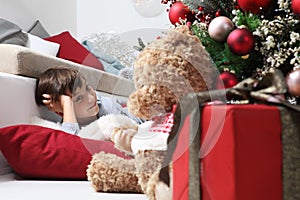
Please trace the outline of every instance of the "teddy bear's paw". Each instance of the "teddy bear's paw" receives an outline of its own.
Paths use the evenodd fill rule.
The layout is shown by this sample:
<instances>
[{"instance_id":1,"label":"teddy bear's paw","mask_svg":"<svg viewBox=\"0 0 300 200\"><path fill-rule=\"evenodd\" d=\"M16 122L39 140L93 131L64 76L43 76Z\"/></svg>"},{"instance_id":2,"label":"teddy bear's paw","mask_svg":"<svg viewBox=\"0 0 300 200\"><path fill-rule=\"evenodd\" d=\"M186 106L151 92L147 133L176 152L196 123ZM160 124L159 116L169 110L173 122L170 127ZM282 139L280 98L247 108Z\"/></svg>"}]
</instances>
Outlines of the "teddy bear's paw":
<instances>
[{"instance_id":1,"label":"teddy bear's paw","mask_svg":"<svg viewBox=\"0 0 300 200\"><path fill-rule=\"evenodd\" d=\"M145 194L146 193L147 194L148 183L153 174L159 171L162 165L163 159L166 155L166 151L150 150L146 150L144 151L140 151L136 154L135 159L136 174L138 178L138 182ZM153 195L148 195L151 196Z\"/></svg>"},{"instance_id":2,"label":"teddy bear's paw","mask_svg":"<svg viewBox=\"0 0 300 200\"><path fill-rule=\"evenodd\" d=\"M154 184L156 184L155 187L155 193L154 191L155 200L172 200L172 195L173 191L172 188L169 187L164 183L160 181L159 181Z\"/></svg>"},{"instance_id":3,"label":"teddy bear's paw","mask_svg":"<svg viewBox=\"0 0 300 200\"><path fill-rule=\"evenodd\" d=\"M102 152L93 155L92 159L87 169L87 175L88 179L91 183L92 187L98 192L124 192L143 193L138 183L138 179L135 173L135 166L134 159L124 159L113 154Z\"/></svg>"},{"instance_id":4,"label":"teddy bear's paw","mask_svg":"<svg viewBox=\"0 0 300 200\"><path fill-rule=\"evenodd\" d=\"M172 187L173 181L172 171L172 167L171 163L168 167L169 168L170 182L170 186L169 186L162 181L161 181L159 177L161 165L161 156L162 156L166 155L162 152L156 152L158 156L157 159L154 159L154 163L157 163L152 166L152 172L151 174L149 170L148 173L140 173L144 176L137 175L139 179L139 183L141 186L144 192L150 200L172 200L172 196L173 192L172 190L173 186ZM145 152L143 152L147 154L140 153L145 157L145 156L149 158L156 156L154 152ZM149 157L149 153L152 155L150 156Z\"/></svg>"},{"instance_id":5,"label":"teddy bear's paw","mask_svg":"<svg viewBox=\"0 0 300 200\"><path fill-rule=\"evenodd\" d=\"M163 182L159 180L159 171L157 171L151 176L147 185L146 194L148 196L149 200L172 200L172 186L170 187Z\"/></svg>"}]
</instances>

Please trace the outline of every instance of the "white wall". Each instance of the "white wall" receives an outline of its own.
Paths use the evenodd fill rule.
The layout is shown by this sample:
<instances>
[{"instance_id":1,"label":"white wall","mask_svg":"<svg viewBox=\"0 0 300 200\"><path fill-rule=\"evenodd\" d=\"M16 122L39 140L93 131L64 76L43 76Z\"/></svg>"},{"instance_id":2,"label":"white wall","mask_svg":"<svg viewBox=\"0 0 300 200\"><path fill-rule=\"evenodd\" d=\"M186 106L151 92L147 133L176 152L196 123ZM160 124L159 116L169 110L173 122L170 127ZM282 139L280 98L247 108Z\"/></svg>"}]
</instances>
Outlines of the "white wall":
<instances>
[{"instance_id":1,"label":"white wall","mask_svg":"<svg viewBox=\"0 0 300 200\"><path fill-rule=\"evenodd\" d=\"M169 27L170 23L168 18L168 14L165 7L161 14L155 17L150 18L141 16L134 8L134 0L50 0L0 0L0 17L8 19L22 27L25 31L29 29L36 20L40 20L48 32L52 35L59 33L66 30L70 31L75 38L76 36L79 40L93 33L112 32L123 33L123 36L136 41L136 29L140 31L139 36L146 41L152 40L156 36L160 35L161 31ZM130 33L131 31L135 32L134 36ZM149 0L159 2L162 0Z\"/></svg>"},{"instance_id":2,"label":"white wall","mask_svg":"<svg viewBox=\"0 0 300 200\"><path fill-rule=\"evenodd\" d=\"M159 30L164 29L170 26L170 23L167 14L166 9L167 8L160 4L160 0L150 0L153 1L157 1L163 8L162 14L152 18L142 16L135 10L134 5L134 0L111 0L107 1L101 0L77 0L77 35L79 39L92 33L110 32L111 31L119 33L127 33L127 36L132 31L141 30L141 34L146 33L152 33L159 32Z\"/></svg>"},{"instance_id":3,"label":"white wall","mask_svg":"<svg viewBox=\"0 0 300 200\"><path fill-rule=\"evenodd\" d=\"M65 30L69 30L72 34L77 35L76 8L76 0L13 0L0 0L0 17L8 19L12 21L18 25L26 31L31 27L36 20L40 20L50 34L55 34Z\"/></svg>"}]
</instances>

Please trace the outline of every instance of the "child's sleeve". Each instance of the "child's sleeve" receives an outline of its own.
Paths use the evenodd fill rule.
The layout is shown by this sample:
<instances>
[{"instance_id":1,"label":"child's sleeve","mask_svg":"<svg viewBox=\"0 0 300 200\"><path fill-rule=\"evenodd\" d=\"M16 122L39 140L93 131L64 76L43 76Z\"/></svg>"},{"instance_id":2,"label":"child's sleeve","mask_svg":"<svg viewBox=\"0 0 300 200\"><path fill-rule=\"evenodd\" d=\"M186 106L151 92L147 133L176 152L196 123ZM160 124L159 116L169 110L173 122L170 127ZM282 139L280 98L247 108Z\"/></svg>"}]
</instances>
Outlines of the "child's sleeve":
<instances>
[{"instance_id":1,"label":"child's sleeve","mask_svg":"<svg viewBox=\"0 0 300 200\"><path fill-rule=\"evenodd\" d=\"M77 135L80 129L79 125L77 124L79 123L71 123L65 122L61 124L61 126L62 130L68 133Z\"/></svg>"}]
</instances>

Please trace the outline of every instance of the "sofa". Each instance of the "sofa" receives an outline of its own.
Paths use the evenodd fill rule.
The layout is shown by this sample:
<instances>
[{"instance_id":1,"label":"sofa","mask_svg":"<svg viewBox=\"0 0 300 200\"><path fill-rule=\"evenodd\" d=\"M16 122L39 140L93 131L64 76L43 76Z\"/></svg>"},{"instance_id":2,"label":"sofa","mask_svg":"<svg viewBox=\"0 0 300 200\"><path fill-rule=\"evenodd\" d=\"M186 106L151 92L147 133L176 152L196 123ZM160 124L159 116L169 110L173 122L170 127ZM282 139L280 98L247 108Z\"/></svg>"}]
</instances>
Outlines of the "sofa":
<instances>
[{"instance_id":1,"label":"sofa","mask_svg":"<svg viewBox=\"0 0 300 200\"><path fill-rule=\"evenodd\" d=\"M105 95L118 100L126 101L127 98L134 89L134 85L132 81L97 69L54 56L35 51L23 46L11 44L0 44L0 91L1 95L0 106L0 133L1 137L0 142L0 146L2 153L0 153L0 187L1 199L28 199L32 200L39 199L102 199L124 199L148 199L144 194L114 193L97 192L92 188L90 183L85 177L85 168L93 153L102 150L112 153L121 154L110 144L100 144L94 141L89 140L83 141L72 135L60 132L51 128L41 127L32 123L32 118L37 117L51 121L57 120L57 116L53 115L46 108L36 106L34 99L35 79L41 72L50 67L56 65L63 65L73 68L78 69L96 89L98 95ZM62 141L73 148L66 148L62 150L57 146L63 146ZM81 146L75 146L80 143ZM56 162L64 162L59 164ZM77 171L80 167L81 171Z\"/></svg>"}]
</instances>

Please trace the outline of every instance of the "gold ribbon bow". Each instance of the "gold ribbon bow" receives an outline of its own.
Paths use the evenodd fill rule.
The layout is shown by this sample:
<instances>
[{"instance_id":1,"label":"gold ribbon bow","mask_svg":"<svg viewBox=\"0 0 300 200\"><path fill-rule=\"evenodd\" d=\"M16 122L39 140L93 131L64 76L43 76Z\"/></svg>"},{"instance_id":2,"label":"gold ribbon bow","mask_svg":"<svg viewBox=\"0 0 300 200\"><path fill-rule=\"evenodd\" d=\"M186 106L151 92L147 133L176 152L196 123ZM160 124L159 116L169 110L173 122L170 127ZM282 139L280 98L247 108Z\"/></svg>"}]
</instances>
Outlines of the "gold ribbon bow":
<instances>
[{"instance_id":1,"label":"gold ribbon bow","mask_svg":"<svg viewBox=\"0 0 300 200\"><path fill-rule=\"evenodd\" d=\"M251 78L246 79L242 81L232 88L227 90L228 93L232 93L250 101L250 102L255 101L267 101L274 100L278 102L280 102L284 99L278 98L278 95L284 95L287 91L287 86L283 75L280 70L275 69L271 69L270 72L259 81L255 79Z\"/></svg>"},{"instance_id":2,"label":"gold ribbon bow","mask_svg":"<svg viewBox=\"0 0 300 200\"><path fill-rule=\"evenodd\" d=\"M177 108L174 115L174 119L179 119L182 117L186 117L187 114L192 112L193 108L191 102L196 101L200 105L207 102L219 100L225 102L229 100L246 100L250 103L263 103L279 105L285 106L291 108L295 110L300 111L300 106L293 105L288 102L282 97L287 91L287 87L284 76L280 70L276 69L271 69L268 74L267 74L259 80L252 78L248 78L240 82L232 88L228 88L223 90L212 90L204 92L195 93L191 93L183 97L176 106Z\"/></svg>"}]
</instances>

